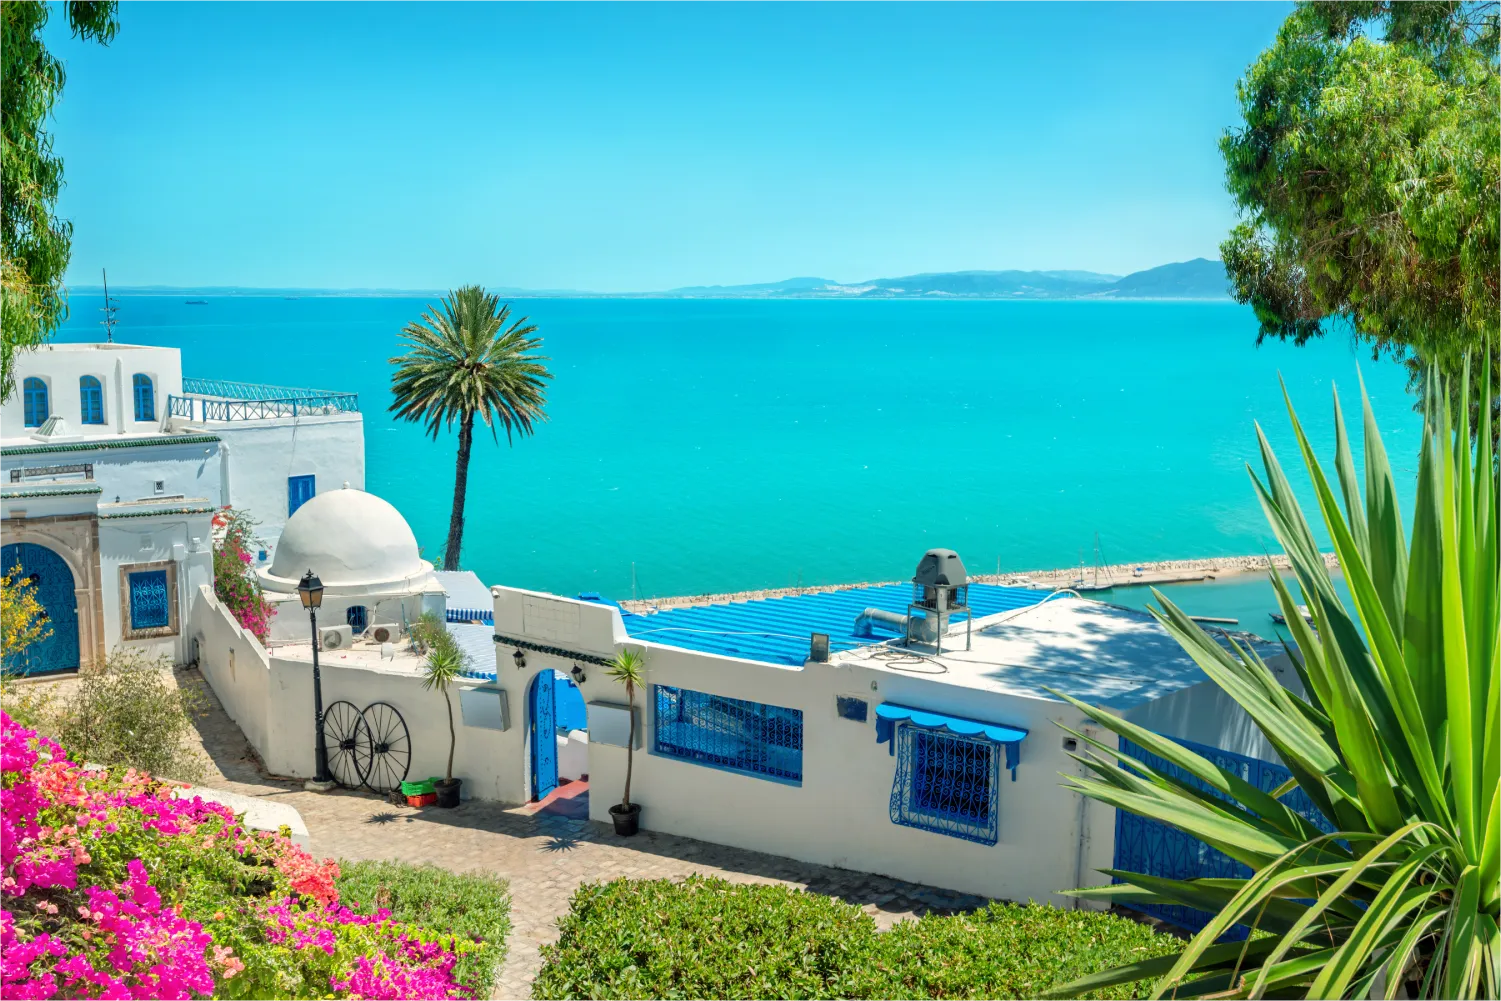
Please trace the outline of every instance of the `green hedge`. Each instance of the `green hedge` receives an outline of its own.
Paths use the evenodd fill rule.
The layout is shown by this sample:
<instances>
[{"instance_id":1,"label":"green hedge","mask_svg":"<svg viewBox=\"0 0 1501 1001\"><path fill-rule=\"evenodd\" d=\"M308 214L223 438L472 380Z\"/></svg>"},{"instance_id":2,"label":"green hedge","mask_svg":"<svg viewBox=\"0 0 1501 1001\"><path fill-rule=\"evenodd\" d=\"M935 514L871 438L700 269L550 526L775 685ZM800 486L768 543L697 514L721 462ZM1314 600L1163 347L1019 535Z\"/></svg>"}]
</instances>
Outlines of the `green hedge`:
<instances>
[{"instance_id":1,"label":"green hedge","mask_svg":"<svg viewBox=\"0 0 1501 1001\"><path fill-rule=\"evenodd\" d=\"M1052 986L1101 969L1173 951L1183 943L1129 920L1095 912L996 903L968 915L928 916L879 933L872 918L850 903L777 885L737 885L717 878L693 877L684 882L619 880L580 887L562 924L559 942L543 948L544 965L533 987L533 998L839 998L1031 998ZM1132 987L1121 987L1100 997L1136 997Z\"/></svg>"},{"instance_id":2,"label":"green hedge","mask_svg":"<svg viewBox=\"0 0 1501 1001\"><path fill-rule=\"evenodd\" d=\"M372 913L382 907L390 910L394 919L470 938L483 947L460 958L454 978L472 987L476 997L489 998L505 949L506 937L510 929L508 884L504 879L481 873L459 874L431 865L416 865L392 861L341 862L337 885L342 903L360 913Z\"/></svg>"}]
</instances>

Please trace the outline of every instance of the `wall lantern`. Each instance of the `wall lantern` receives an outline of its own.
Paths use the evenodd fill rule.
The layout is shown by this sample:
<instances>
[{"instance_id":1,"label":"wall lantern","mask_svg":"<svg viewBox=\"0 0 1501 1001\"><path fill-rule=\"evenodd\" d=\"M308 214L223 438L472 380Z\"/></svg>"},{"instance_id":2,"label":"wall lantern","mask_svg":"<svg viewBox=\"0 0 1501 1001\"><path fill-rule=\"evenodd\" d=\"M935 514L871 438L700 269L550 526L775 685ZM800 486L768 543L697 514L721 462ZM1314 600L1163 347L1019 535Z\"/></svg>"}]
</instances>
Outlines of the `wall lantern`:
<instances>
[{"instance_id":1,"label":"wall lantern","mask_svg":"<svg viewBox=\"0 0 1501 1001\"><path fill-rule=\"evenodd\" d=\"M513 654L513 660L518 670L526 668L526 659L522 650L518 647Z\"/></svg>"},{"instance_id":2,"label":"wall lantern","mask_svg":"<svg viewBox=\"0 0 1501 1001\"><path fill-rule=\"evenodd\" d=\"M586 676L582 666L576 663L573 666L570 673L577 685L582 685L586 680Z\"/></svg>"}]
</instances>

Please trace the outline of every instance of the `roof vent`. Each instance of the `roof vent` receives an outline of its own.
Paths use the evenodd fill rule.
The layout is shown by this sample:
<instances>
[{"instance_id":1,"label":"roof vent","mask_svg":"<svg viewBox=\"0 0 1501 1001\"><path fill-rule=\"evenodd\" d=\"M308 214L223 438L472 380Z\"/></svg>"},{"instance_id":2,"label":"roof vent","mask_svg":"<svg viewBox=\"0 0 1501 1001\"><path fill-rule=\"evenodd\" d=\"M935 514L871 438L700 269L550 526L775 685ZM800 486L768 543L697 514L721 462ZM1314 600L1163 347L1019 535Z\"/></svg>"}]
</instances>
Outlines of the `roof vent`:
<instances>
[{"instance_id":1,"label":"roof vent","mask_svg":"<svg viewBox=\"0 0 1501 1001\"><path fill-rule=\"evenodd\" d=\"M909 607L906 626L906 643L931 638L938 653L942 653L942 639L948 628L952 613L964 613L966 625L966 650L971 646L969 632L970 615L967 600L967 573L958 553L949 549L929 549L919 563L913 578L913 594Z\"/></svg>"}]
</instances>

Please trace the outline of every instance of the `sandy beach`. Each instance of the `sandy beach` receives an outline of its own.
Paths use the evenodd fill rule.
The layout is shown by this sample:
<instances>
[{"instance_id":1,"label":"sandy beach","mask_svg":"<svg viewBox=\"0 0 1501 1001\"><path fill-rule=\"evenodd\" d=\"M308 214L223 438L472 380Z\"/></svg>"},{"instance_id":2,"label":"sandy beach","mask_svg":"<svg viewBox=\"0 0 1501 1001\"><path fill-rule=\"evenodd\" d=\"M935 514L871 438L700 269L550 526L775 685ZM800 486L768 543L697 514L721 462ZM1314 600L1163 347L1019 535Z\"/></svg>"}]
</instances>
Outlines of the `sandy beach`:
<instances>
[{"instance_id":1,"label":"sandy beach","mask_svg":"<svg viewBox=\"0 0 1501 1001\"><path fill-rule=\"evenodd\" d=\"M1095 587L1176 583L1215 579L1250 573L1266 573L1270 566L1289 570L1290 563L1286 556L1278 554L1269 560L1263 555L1174 560L1080 568L1074 567L995 574L972 574L970 581L1048 591L1084 585L1085 593ZM621 601L621 605L629 611L640 612L669 608L763 599L906 582L902 581L870 582L756 590L731 593L679 596ZM1333 553L1324 553L1326 566L1336 570L1338 563Z\"/></svg>"}]
</instances>

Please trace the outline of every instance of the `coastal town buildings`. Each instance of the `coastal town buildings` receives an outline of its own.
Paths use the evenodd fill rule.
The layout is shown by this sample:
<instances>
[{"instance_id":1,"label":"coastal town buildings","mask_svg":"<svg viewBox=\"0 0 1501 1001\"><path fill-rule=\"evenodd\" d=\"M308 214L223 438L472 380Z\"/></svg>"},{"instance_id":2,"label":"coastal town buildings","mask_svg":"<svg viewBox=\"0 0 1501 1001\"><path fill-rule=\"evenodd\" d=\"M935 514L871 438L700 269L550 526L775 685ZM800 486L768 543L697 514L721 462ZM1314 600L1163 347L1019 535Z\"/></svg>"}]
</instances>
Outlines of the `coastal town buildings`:
<instances>
[{"instance_id":1,"label":"coastal town buildings","mask_svg":"<svg viewBox=\"0 0 1501 1001\"><path fill-rule=\"evenodd\" d=\"M257 564L271 563L284 522L301 504L333 486L364 486L363 424L356 395L184 377L177 348L111 343L56 343L16 356L16 391L0 412L0 532L5 573L20 565L22 575L35 579L52 635L25 650L11 668L27 675L70 670L98 663L118 644L169 656L178 664L193 659L184 626L200 588L212 582L212 519L223 506L233 506L256 519L264 546L254 554Z\"/></svg>"}]
</instances>

